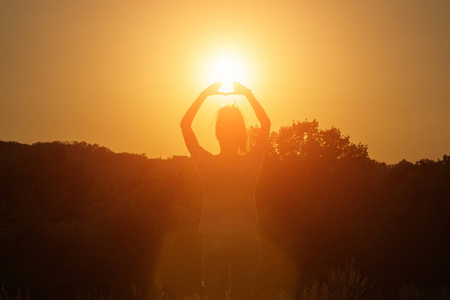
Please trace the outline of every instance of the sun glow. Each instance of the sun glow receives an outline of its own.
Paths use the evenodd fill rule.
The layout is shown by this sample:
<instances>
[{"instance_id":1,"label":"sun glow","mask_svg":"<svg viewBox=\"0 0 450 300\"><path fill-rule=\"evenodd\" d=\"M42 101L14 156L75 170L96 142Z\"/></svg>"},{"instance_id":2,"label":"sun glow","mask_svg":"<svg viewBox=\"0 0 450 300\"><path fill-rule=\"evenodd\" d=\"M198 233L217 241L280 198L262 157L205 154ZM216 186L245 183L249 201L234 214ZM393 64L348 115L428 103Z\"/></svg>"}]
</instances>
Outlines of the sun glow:
<instances>
[{"instance_id":1,"label":"sun glow","mask_svg":"<svg viewBox=\"0 0 450 300\"><path fill-rule=\"evenodd\" d=\"M229 93L234 91L232 84L235 81L239 82L245 85L248 81L248 76L247 71L243 62L238 55L236 55L229 53L218 55L210 60L207 66L207 78L210 83L218 81L222 82L222 87L218 90L225 93Z\"/></svg>"}]
</instances>

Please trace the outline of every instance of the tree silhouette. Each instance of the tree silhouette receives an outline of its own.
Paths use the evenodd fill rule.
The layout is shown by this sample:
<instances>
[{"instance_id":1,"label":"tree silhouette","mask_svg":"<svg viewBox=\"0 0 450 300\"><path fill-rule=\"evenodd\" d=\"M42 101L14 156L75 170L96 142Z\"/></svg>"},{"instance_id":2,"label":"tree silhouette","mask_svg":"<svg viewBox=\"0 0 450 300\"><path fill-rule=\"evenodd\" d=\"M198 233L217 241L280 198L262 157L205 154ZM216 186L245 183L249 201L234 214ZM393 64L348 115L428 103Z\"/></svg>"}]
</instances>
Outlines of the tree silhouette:
<instances>
[{"instance_id":1,"label":"tree silhouette","mask_svg":"<svg viewBox=\"0 0 450 300\"><path fill-rule=\"evenodd\" d=\"M302 122L298 121L293 121L291 125L281 127L278 132L271 132L267 153L270 157L282 160L303 159L323 159L331 161L350 158L368 158L368 149L367 145L350 143L349 136L344 136L339 129L333 127L330 129L319 129L319 124L317 120L310 121L306 120ZM250 130L250 140L253 141L259 128L253 126Z\"/></svg>"}]
</instances>

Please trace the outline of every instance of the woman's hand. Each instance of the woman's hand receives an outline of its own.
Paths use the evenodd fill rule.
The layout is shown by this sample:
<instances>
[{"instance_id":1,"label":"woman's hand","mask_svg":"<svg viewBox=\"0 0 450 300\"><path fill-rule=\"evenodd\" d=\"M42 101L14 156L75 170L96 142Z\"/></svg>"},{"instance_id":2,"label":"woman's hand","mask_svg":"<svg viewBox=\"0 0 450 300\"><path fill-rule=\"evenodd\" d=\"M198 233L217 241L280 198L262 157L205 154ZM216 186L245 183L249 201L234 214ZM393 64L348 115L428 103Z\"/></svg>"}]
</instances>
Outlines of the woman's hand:
<instances>
[{"instance_id":1,"label":"woman's hand","mask_svg":"<svg viewBox=\"0 0 450 300\"><path fill-rule=\"evenodd\" d=\"M233 82L233 85L234 91L227 94L243 95L246 96L251 94L251 90L246 87L238 82Z\"/></svg>"},{"instance_id":2,"label":"woman's hand","mask_svg":"<svg viewBox=\"0 0 450 300\"><path fill-rule=\"evenodd\" d=\"M216 82L214 83L205 89L203 90L201 94L206 97L208 96L217 95L225 95L225 93L219 91L220 87L221 89L222 83L220 82Z\"/></svg>"}]
</instances>

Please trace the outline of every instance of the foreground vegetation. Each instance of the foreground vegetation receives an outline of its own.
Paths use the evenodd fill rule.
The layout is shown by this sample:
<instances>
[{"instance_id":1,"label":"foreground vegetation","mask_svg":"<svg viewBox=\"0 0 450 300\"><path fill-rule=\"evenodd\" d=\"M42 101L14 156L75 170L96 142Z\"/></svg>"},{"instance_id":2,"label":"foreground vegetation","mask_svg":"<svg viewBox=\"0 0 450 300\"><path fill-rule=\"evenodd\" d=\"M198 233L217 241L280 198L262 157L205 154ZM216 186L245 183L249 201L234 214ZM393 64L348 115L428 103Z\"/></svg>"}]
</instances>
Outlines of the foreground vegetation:
<instances>
[{"instance_id":1,"label":"foreground vegetation","mask_svg":"<svg viewBox=\"0 0 450 300\"><path fill-rule=\"evenodd\" d=\"M254 300L292 300L296 299L305 300L345 300L356 299L379 300L397 299L400 300L418 300L422 299L433 300L443 300L450 299L450 290L447 285L437 287L419 288L404 284L389 290L382 290L376 287L374 282L370 282L367 277L363 278L360 272L355 270L353 263L347 263L342 267L336 267L330 268L327 272L327 277L326 281L320 283L316 281L312 286L303 288L302 292L296 295L292 295L283 290L281 290L274 294L263 294ZM157 275L155 277L155 291L153 296L144 298L135 283L131 286L130 293L133 300L159 300L168 299L168 295L165 291L162 283ZM20 290L15 293L8 293L3 286L0 292L0 300L32 300L28 291L23 297ZM101 293L88 294L84 296L80 295L75 295L74 300L113 300L112 294L105 296ZM206 298L197 294L181 296L180 300L202 300Z\"/></svg>"},{"instance_id":2,"label":"foreground vegetation","mask_svg":"<svg viewBox=\"0 0 450 300\"><path fill-rule=\"evenodd\" d=\"M202 299L200 264L202 238L197 231L201 208L202 187L190 158L149 159L142 155L113 152L104 147L83 143L40 143L29 145L0 141L0 283L4 286L0 299L154 299L182 299L188 295L193 299ZM394 165L388 165L369 159L367 146L352 143L335 128L321 130L315 121L293 123L272 134L268 152L257 191L258 207L262 225L260 231L263 259L255 293L260 299L328 299L340 280L351 273L360 284L364 283L352 299L444 299L448 292L450 261L450 219L450 157L445 155L438 161L424 159L414 163L402 161ZM258 130L253 127L251 137Z\"/></svg>"}]
</instances>

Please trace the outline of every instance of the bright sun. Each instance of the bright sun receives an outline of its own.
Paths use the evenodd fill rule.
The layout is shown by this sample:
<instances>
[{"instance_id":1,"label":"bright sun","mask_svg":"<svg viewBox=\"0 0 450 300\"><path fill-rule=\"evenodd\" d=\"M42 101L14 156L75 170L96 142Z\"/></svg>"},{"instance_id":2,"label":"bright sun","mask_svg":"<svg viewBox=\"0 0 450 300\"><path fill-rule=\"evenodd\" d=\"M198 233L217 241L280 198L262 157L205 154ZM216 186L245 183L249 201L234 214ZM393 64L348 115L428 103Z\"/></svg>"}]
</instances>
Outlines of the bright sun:
<instances>
[{"instance_id":1,"label":"bright sun","mask_svg":"<svg viewBox=\"0 0 450 300\"><path fill-rule=\"evenodd\" d=\"M232 82L236 81L245 84L248 80L248 75L245 67L242 61L239 56L228 53L224 54L218 55L212 58L208 64L207 77L209 82L214 82L219 81L223 84L219 91L226 93L234 91L232 84Z\"/></svg>"}]
</instances>

